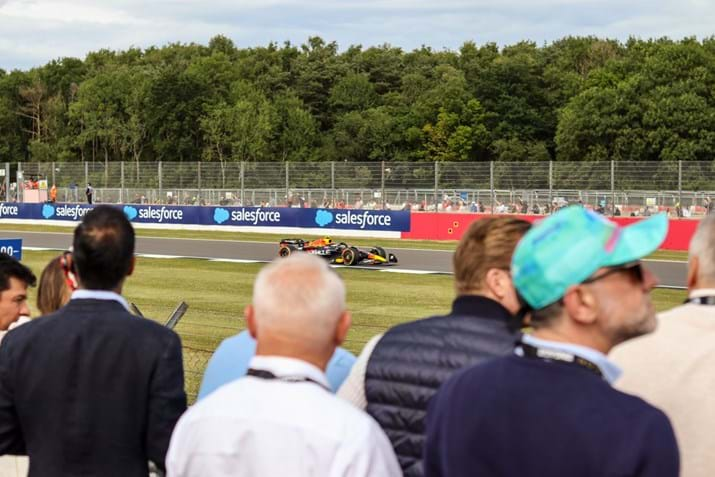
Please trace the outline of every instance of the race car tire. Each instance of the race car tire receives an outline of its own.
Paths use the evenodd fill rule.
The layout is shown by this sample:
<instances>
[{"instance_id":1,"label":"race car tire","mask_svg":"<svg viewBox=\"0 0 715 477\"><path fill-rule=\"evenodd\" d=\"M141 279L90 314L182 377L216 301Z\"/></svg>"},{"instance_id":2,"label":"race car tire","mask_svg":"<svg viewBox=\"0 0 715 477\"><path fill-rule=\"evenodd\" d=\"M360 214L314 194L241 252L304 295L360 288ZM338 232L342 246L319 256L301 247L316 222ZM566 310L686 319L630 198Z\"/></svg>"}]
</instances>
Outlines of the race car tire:
<instances>
[{"instance_id":1,"label":"race car tire","mask_svg":"<svg viewBox=\"0 0 715 477\"><path fill-rule=\"evenodd\" d=\"M357 248L353 247L345 248L342 253L343 263L348 266L355 265L359 260L359 252Z\"/></svg>"},{"instance_id":2,"label":"race car tire","mask_svg":"<svg viewBox=\"0 0 715 477\"><path fill-rule=\"evenodd\" d=\"M290 255L295 249L295 247L288 245L281 245L279 249L279 254L277 254L281 257L286 257Z\"/></svg>"},{"instance_id":3,"label":"race car tire","mask_svg":"<svg viewBox=\"0 0 715 477\"><path fill-rule=\"evenodd\" d=\"M388 256L384 248L375 246L374 251L375 249L375 254L380 256L386 259L388 258Z\"/></svg>"}]
</instances>

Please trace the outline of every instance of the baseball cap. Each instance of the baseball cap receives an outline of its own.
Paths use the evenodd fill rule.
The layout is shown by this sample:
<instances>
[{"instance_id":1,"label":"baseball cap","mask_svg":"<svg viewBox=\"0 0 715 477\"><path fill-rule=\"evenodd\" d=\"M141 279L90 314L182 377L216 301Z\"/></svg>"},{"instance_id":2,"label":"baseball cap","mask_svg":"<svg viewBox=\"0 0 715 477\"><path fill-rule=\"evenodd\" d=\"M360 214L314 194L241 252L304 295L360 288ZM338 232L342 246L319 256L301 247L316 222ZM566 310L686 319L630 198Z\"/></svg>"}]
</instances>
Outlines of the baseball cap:
<instances>
[{"instance_id":1,"label":"baseball cap","mask_svg":"<svg viewBox=\"0 0 715 477\"><path fill-rule=\"evenodd\" d=\"M635 261L655 251L664 240L669 227L666 214L659 214L638 222L622 227L598 214L579 206L570 206L539 222L530 229L518 244L512 257L512 279L519 294L532 309L541 309L561 298L569 287L583 282L601 267L620 265Z\"/></svg>"}]
</instances>

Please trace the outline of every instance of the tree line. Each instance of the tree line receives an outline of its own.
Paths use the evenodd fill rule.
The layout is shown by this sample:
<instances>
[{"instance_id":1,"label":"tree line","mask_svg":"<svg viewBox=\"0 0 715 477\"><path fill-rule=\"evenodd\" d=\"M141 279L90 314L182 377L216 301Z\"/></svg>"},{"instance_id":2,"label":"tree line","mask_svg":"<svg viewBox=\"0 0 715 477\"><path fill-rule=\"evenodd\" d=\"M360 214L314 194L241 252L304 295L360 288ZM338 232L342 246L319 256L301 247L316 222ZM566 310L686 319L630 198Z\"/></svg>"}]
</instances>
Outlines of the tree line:
<instances>
[{"instance_id":1,"label":"tree line","mask_svg":"<svg viewBox=\"0 0 715 477\"><path fill-rule=\"evenodd\" d=\"M715 38L674 40L667 39L618 41L593 37L569 37L541 46L529 41L502 47L465 42L457 51L439 51L426 47L407 52L389 45L366 48L353 45L341 52L337 44L313 36L300 46L272 43L265 47L239 48L225 36L215 36L208 45L184 44L118 51L104 49L88 54L84 60L64 57L28 71L0 71L0 161L216 161L222 164L238 161L474 161L710 160L715 149Z\"/></svg>"}]
</instances>

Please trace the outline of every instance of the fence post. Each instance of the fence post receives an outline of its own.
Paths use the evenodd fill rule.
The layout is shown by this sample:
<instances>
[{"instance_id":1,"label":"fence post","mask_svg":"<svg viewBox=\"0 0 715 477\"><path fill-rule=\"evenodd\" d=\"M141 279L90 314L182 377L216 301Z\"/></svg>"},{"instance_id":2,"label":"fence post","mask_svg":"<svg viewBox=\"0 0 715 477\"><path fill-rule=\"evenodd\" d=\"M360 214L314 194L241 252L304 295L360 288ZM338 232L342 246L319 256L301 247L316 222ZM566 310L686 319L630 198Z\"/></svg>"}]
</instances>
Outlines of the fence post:
<instances>
[{"instance_id":1,"label":"fence post","mask_svg":"<svg viewBox=\"0 0 715 477\"><path fill-rule=\"evenodd\" d=\"M125 177L125 165L124 161L120 161L120 188L119 199L120 203L124 203L124 199Z\"/></svg>"},{"instance_id":2,"label":"fence post","mask_svg":"<svg viewBox=\"0 0 715 477\"><path fill-rule=\"evenodd\" d=\"M331 206L333 206L335 202L335 162L331 160L331 191L332 189L331 196L332 194L331 201Z\"/></svg>"},{"instance_id":3,"label":"fence post","mask_svg":"<svg viewBox=\"0 0 715 477\"><path fill-rule=\"evenodd\" d=\"M244 161L240 161L240 188L241 206L245 207L244 192L244 177L245 173L244 168Z\"/></svg>"},{"instance_id":4,"label":"fence post","mask_svg":"<svg viewBox=\"0 0 715 477\"><path fill-rule=\"evenodd\" d=\"M201 174L201 161L197 162L197 178L198 184L197 182L198 189L198 193L197 202L200 206L202 193Z\"/></svg>"},{"instance_id":5,"label":"fence post","mask_svg":"<svg viewBox=\"0 0 715 477\"><path fill-rule=\"evenodd\" d=\"M56 181L55 180L55 164L54 160L51 164L52 172L51 170L52 180L52 185L55 185Z\"/></svg>"},{"instance_id":6,"label":"fence post","mask_svg":"<svg viewBox=\"0 0 715 477\"><path fill-rule=\"evenodd\" d=\"M678 200L679 206L682 210L675 215L679 217L682 213L683 206L682 197L682 162L680 159L678 162Z\"/></svg>"},{"instance_id":7,"label":"fence post","mask_svg":"<svg viewBox=\"0 0 715 477\"><path fill-rule=\"evenodd\" d=\"M491 214L493 215L495 212L495 205L494 170L494 161L490 161L490 196Z\"/></svg>"},{"instance_id":8,"label":"fence post","mask_svg":"<svg viewBox=\"0 0 715 477\"><path fill-rule=\"evenodd\" d=\"M381 160L381 192L382 210L384 210L386 205L385 192L385 162Z\"/></svg>"},{"instance_id":9,"label":"fence post","mask_svg":"<svg viewBox=\"0 0 715 477\"><path fill-rule=\"evenodd\" d=\"M290 176L289 173L289 165L290 163L286 161L285 163L284 161L285 167L285 194L286 206L290 200L289 195L290 195L289 190L290 190L289 185Z\"/></svg>"},{"instance_id":10,"label":"fence post","mask_svg":"<svg viewBox=\"0 0 715 477\"><path fill-rule=\"evenodd\" d=\"M615 195L615 161L611 160L611 197L612 203L611 216L615 215L616 204Z\"/></svg>"},{"instance_id":11,"label":"fence post","mask_svg":"<svg viewBox=\"0 0 715 477\"><path fill-rule=\"evenodd\" d=\"M163 195L163 179L162 174L163 170L162 165L162 161L158 161L158 171L159 191L159 198L158 196L157 201L158 203L161 199Z\"/></svg>"},{"instance_id":12,"label":"fence post","mask_svg":"<svg viewBox=\"0 0 715 477\"><path fill-rule=\"evenodd\" d=\"M549 195L547 207L548 207L550 211L553 203L553 161L549 160Z\"/></svg>"},{"instance_id":13,"label":"fence post","mask_svg":"<svg viewBox=\"0 0 715 477\"><path fill-rule=\"evenodd\" d=\"M6 161L5 166L5 175L4 179L5 189L5 196L4 200L9 202L10 198L10 163Z\"/></svg>"},{"instance_id":14,"label":"fence post","mask_svg":"<svg viewBox=\"0 0 715 477\"><path fill-rule=\"evenodd\" d=\"M85 186L89 183L88 172L88 162L86 161L84 162L85 176Z\"/></svg>"},{"instance_id":15,"label":"fence post","mask_svg":"<svg viewBox=\"0 0 715 477\"><path fill-rule=\"evenodd\" d=\"M434 198L435 212L439 212L438 205L438 198L439 176L439 162L435 161L434 182ZM427 206L425 209L428 210Z\"/></svg>"},{"instance_id":16,"label":"fence post","mask_svg":"<svg viewBox=\"0 0 715 477\"><path fill-rule=\"evenodd\" d=\"M21 203L23 202L24 178L24 173L22 167L22 162L18 162L16 173L16 190L17 202Z\"/></svg>"}]
</instances>

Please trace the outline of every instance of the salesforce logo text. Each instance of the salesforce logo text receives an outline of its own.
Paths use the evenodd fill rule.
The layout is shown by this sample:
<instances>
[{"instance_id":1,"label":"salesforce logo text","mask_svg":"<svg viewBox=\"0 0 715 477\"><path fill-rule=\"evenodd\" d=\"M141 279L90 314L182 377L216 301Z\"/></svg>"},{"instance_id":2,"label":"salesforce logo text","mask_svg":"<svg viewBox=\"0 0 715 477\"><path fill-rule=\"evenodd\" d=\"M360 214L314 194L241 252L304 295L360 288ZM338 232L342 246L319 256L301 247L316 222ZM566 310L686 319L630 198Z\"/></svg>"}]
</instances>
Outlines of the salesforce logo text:
<instances>
[{"instance_id":1,"label":"salesforce logo text","mask_svg":"<svg viewBox=\"0 0 715 477\"><path fill-rule=\"evenodd\" d=\"M18 216L19 214L19 210L17 206L13 205L7 205L3 203L0 203L0 218L8 216Z\"/></svg>"},{"instance_id":2,"label":"salesforce logo text","mask_svg":"<svg viewBox=\"0 0 715 477\"><path fill-rule=\"evenodd\" d=\"M339 225L357 225L360 229L364 229L367 226L382 226L387 227L391 226L391 216L386 214L372 213L367 210L365 210L360 213L355 213L351 211L335 213L335 223Z\"/></svg>"},{"instance_id":3,"label":"salesforce logo text","mask_svg":"<svg viewBox=\"0 0 715 477\"><path fill-rule=\"evenodd\" d=\"M268 222L273 223L277 223L281 221L281 215L279 211L266 211L258 208L256 209L241 209L232 211L231 216L231 221L236 222L244 222L256 225L260 222L264 223Z\"/></svg>"},{"instance_id":4,"label":"salesforce logo text","mask_svg":"<svg viewBox=\"0 0 715 477\"><path fill-rule=\"evenodd\" d=\"M149 207L140 209L139 208L138 215L139 219L155 220L161 223L165 220L174 221L172 220L183 221L183 211L179 209L167 209L166 207L156 208Z\"/></svg>"},{"instance_id":5,"label":"salesforce logo text","mask_svg":"<svg viewBox=\"0 0 715 477\"><path fill-rule=\"evenodd\" d=\"M76 220L84 216L88 212L92 210L92 207L85 207L78 205L72 206L66 205L55 207L55 215L58 217L63 217L72 219Z\"/></svg>"}]
</instances>

